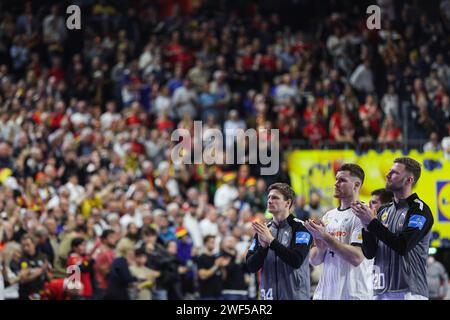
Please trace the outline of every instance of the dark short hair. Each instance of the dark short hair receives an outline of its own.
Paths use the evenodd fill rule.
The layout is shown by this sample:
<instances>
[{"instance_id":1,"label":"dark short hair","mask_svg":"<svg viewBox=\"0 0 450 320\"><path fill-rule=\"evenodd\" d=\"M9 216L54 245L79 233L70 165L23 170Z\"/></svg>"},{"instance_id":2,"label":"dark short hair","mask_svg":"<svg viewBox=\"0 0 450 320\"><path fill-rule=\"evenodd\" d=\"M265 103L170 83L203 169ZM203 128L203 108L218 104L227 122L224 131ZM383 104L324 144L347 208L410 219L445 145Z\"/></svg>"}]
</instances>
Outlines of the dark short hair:
<instances>
[{"instance_id":1,"label":"dark short hair","mask_svg":"<svg viewBox=\"0 0 450 320\"><path fill-rule=\"evenodd\" d=\"M84 239L80 237L75 237L77 238L72 239L71 244L71 248L72 250L80 245L85 241Z\"/></svg>"},{"instance_id":2,"label":"dark short hair","mask_svg":"<svg viewBox=\"0 0 450 320\"><path fill-rule=\"evenodd\" d=\"M100 237L102 241L103 240L105 240L109 237L108 236L115 233L115 231L111 229L107 229L103 231Z\"/></svg>"},{"instance_id":3,"label":"dark short hair","mask_svg":"<svg viewBox=\"0 0 450 320\"><path fill-rule=\"evenodd\" d=\"M291 207L295 198L295 193L291 187L288 184L284 183L275 183L271 185L270 185L268 189L268 193L269 192L272 190L276 190L280 192L283 196L286 201L288 200L292 200L291 201L289 208Z\"/></svg>"},{"instance_id":4,"label":"dark short hair","mask_svg":"<svg viewBox=\"0 0 450 320\"><path fill-rule=\"evenodd\" d=\"M157 231L153 228L148 226L144 226L141 231L141 235L142 237L147 236L158 236L158 235Z\"/></svg>"},{"instance_id":5,"label":"dark short hair","mask_svg":"<svg viewBox=\"0 0 450 320\"><path fill-rule=\"evenodd\" d=\"M145 255L146 256L147 254L144 248L139 248L135 250L135 256L141 256Z\"/></svg>"},{"instance_id":6,"label":"dark short hair","mask_svg":"<svg viewBox=\"0 0 450 320\"><path fill-rule=\"evenodd\" d=\"M382 205L389 203L393 201L393 193L383 188L379 189L377 189L371 192L371 195L374 196L378 196Z\"/></svg>"},{"instance_id":7,"label":"dark short hair","mask_svg":"<svg viewBox=\"0 0 450 320\"><path fill-rule=\"evenodd\" d=\"M403 157L399 158L395 158L394 163L399 163L404 165L406 170L412 174L414 179L413 185L415 185L419 179L421 174L421 167L420 163L413 159L408 157Z\"/></svg>"},{"instance_id":8,"label":"dark short hair","mask_svg":"<svg viewBox=\"0 0 450 320\"><path fill-rule=\"evenodd\" d=\"M75 232L82 233L87 233L87 229L86 225L79 225L75 227L74 230Z\"/></svg>"},{"instance_id":9,"label":"dark short hair","mask_svg":"<svg viewBox=\"0 0 450 320\"><path fill-rule=\"evenodd\" d=\"M209 240L209 239L213 238L213 239L217 238L213 235L206 235L203 239L204 244L206 244Z\"/></svg>"},{"instance_id":10,"label":"dark short hair","mask_svg":"<svg viewBox=\"0 0 450 320\"><path fill-rule=\"evenodd\" d=\"M357 164L349 163L345 163L347 164L343 164L337 171L337 172L342 171L347 171L349 172L351 176L356 177L361 180L361 185L363 184L365 176L364 170Z\"/></svg>"}]
</instances>

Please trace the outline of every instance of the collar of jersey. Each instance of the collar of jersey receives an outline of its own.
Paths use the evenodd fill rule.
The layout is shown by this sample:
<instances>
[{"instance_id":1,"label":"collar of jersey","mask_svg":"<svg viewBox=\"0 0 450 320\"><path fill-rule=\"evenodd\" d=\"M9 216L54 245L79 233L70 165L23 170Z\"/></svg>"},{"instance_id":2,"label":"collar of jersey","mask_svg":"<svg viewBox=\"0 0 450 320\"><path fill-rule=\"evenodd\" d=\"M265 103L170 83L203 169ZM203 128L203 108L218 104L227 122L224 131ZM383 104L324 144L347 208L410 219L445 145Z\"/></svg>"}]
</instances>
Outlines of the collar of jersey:
<instances>
[{"instance_id":1,"label":"collar of jersey","mask_svg":"<svg viewBox=\"0 0 450 320\"><path fill-rule=\"evenodd\" d=\"M277 228L283 227L287 225L290 221L290 219L293 219L292 215L290 214L287 218L279 223L280 224L275 223L275 222L272 218L271 223L272 224Z\"/></svg>"},{"instance_id":2,"label":"collar of jersey","mask_svg":"<svg viewBox=\"0 0 450 320\"><path fill-rule=\"evenodd\" d=\"M397 204L394 200L394 204L396 208L402 208L407 206L414 202L414 200L418 198L417 194L415 192L408 197L404 199L400 199L398 203Z\"/></svg>"}]
</instances>

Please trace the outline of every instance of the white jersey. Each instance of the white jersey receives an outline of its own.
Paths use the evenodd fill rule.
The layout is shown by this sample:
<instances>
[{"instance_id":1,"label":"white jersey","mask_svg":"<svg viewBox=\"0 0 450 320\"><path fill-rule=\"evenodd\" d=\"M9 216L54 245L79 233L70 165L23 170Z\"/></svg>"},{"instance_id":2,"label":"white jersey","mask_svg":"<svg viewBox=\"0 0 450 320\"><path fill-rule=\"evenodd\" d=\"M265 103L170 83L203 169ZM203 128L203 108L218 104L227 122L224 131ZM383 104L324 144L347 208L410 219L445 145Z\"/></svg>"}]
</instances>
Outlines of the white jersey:
<instances>
[{"instance_id":1,"label":"white jersey","mask_svg":"<svg viewBox=\"0 0 450 320\"><path fill-rule=\"evenodd\" d=\"M369 260L364 258L362 263L356 267L328 248L324 256L323 269L313 299L318 300L373 300L373 278L372 274L373 268L373 259ZM359 218L355 216L350 208L345 210L334 209L327 212L322 219L327 231L337 240L345 244L362 244L362 225Z\"/></svg>"}]
</instances>

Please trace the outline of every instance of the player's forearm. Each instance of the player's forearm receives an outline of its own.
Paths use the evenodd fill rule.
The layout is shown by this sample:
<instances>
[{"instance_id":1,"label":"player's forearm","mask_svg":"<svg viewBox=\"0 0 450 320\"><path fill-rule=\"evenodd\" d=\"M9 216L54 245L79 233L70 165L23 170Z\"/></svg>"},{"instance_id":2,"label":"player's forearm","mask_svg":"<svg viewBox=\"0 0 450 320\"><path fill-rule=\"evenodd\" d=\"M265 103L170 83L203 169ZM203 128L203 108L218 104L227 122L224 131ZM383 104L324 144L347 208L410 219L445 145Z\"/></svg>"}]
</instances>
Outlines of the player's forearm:
<instances>
[{"instance_id":1,"label":"player's forearm","mask_svg":"<svg viewBox=\"0 0 450 320\"><path fill-rule=\"evenodd\" d=\"M345 244L337 240L333 237L331 235L327 235L324 239L328 245L330 249L340 256L345 260L354 266L358 266L362 262L364 258L362 251L359 247L354 246Z\"/></svg>"},{"instance_id":2,"label":"player's forearm","mask_svg":"<svg viewBox=\"0 0 450 320\"><path fill-rule=\"evenodd\" d=\"M324 256L326 252L326 250L319 249L318 247L312 247L310 251L310 256L309 260L312 265L316 266L322 264L324 259Z\"/></svg>"},{"instance_id":3,"label":"player's forearm","mask_svg":"<svg viewBox=\"0 0 450 320\"><path fill-rule=\"evenodd\" d=\"M407 228L406 230L399 233L393 233L378 220L377 219L373 219L368 226L367 229L372 233L380 240L386 244L387 246L401 255L405 255L428 233L431 228L432 224L428 221L422 229L412 228Z\"/></svg>"},{"instance_id":4,"label":"player's forearm","mask_svg":"<svg viewBox=\"0 0 450 320\"><path fill-rule=\"evenodd\" d=\"M255 273L262 268L265 259L267 255L268 249L269 248L258 248L255 252L251 252L249 251L246 258L246 264L247 268L251 273Z\"/></svg>"},{"instance_id":5,"label":"player's forearm","mask_svg":"<svg viewBox=\"0 0 450 320\"><path fill-rule=\"evenodd\" d=\"M308 254L309 250L308 245L297 245L294 247L287 248L278 241L277 240L273 240L270 245L270 249L272 249L279 258L285 263L295 269L299 268L303 263Z\"/></svg>"},{"instance_id":6,"label":"player's forearm","mask_svg":"<svg viewBox=\"0 0 450 320\"><path fill-rule=\"evenodd\" d=\"M364 256L368 259L372 259L376 256L377 246L378 246L376 236L369 232L364 229L362 230L362 234L363 242L362 249Z\"/></svg>"}]
</instances>

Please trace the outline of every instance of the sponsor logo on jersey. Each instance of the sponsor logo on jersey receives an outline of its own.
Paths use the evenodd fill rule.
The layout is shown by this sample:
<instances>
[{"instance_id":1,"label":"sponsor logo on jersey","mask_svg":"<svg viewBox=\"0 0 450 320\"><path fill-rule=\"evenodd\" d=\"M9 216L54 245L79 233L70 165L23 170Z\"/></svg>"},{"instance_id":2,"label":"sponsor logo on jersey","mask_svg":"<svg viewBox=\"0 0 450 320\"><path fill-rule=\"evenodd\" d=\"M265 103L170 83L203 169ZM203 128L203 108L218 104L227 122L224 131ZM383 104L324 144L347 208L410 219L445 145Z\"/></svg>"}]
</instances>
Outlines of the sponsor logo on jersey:
<instances>
[{"instance_id":1,"label":"sponsor logo on jersey","mask_svg":"<svg viewBox=\"0 0 450 320\"><path fill-rule=\"evenodd\" d=\"M424 216L420 215L412 215L409 220L408 225L408 227L415 228L419 228L417 229L422 230L426 222L426 218Z\"/></svg>"},{"instance_id":2,"label":"sponsor logo on jersey","mask_svg":"<svg viewBox=\"0 0 450 320\"><path fill-rule=\"evenodd\" d=\"M382 224L386 227L388 226L387 220L388 216L388 212L387 211L382 214L380 219Z\"/></svg>"},{"instance_id":3,"label":"sponsor logo on jersey","mask_svg":"<svg viewBox=\"0 0 450 320\"><path fill-rule=\"evenodd\" d=\"M306 232L296 232L296 238L295 243L298 244L308 244L310 241L310 234Z\"/></svg>"},{"instance_id":4,"label":"sponsor logo on jersey","mask_svg":"<svg viewBox=\"0 0 450 320\"><path fill-rule=\"evenodd\" d=\"M330 232L330 236L331 234L332 236L337 238L339 237L343 237L347 236L348 233L345 231L336 231L334 232Z\"/></svg>"}]
</instances>

